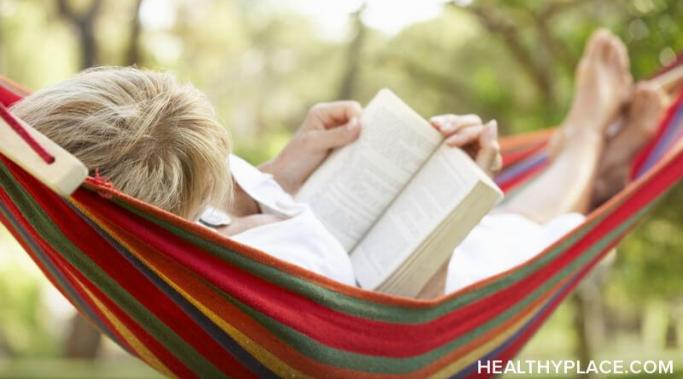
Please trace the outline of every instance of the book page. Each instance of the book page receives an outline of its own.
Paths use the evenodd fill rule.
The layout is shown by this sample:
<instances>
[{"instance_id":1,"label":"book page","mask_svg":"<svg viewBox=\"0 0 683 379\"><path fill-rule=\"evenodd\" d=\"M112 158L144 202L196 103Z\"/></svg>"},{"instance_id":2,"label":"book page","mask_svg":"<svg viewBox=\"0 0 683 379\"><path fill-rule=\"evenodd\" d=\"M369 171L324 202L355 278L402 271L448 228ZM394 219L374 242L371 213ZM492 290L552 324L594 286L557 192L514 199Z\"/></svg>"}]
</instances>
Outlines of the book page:
<instances>
[{"instance_id":1,"label":"book page","mask_svg":"<svg viewBox=\"0 0 683 379\"><path fill-rule=\"evenodd\" d=\"M351 253L352 262L357 279L361 287L374 289L384 282L408 260L413 259L412 255L452 214L473 190L498 192L492 197L498 197L499 190L462 150L449 147L443 144L391 205L370 231ZM460 217L473 217L478 219L471 223L473 227L488 210L484 210L482 214L462 215ZM490 186L480 186L484 181ZM492 201L489 209L495 205ZM455 245L450 248L451 252ZM477 196L484 194L473 194Z\"/></svg>"},{"instance_id":2,"label":"book page","mask_svg":"<svg viewBox=\"0 0 683 379\"><path fill-rule=\"evenodd\" d=\"M359 139L352 144L332 153L323 164L308 180L296 196L296 200L309 204L316 215L344 247L347 251L351 251L430 156L442 141L442 136L421 117L406 105L389 90L382 90L367 106L361 118L362 130Z\"/></svg>"}]
</instances>

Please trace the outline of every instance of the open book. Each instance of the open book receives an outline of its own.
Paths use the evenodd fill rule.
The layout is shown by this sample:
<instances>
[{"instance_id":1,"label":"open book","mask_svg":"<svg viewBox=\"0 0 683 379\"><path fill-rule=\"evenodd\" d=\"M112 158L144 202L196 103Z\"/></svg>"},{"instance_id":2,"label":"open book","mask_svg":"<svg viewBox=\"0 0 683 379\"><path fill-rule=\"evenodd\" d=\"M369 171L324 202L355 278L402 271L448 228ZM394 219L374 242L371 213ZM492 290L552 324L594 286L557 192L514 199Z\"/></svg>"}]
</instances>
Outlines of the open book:
<instances>
[{"instance_id":1,"label":"open book","mask_svg":"<svg viewBox=\"0 0 683 379\"><path fill-rule=\"evenodd\" d=\"M470 231L502 198L502 192L493 182L462 150L446 146L440 133L388 89L380 91L364 110L361 120L363 130L357 141L332 153L328 158L310 177L296 196L297 201L308 203L319 218L350 254L357 280L361 287L404 296L415 296L451 255L454 249Z\"/></svg>"}]
</instances>

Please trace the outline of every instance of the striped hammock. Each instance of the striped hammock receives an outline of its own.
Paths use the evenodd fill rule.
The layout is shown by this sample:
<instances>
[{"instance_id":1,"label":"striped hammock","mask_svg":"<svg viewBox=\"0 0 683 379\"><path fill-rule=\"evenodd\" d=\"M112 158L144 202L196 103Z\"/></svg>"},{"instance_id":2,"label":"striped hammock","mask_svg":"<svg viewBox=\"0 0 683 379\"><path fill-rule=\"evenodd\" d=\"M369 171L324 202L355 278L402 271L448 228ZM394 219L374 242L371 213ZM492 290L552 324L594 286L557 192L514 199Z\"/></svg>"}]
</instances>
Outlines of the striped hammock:
<instances>
[{"instance_id":1,"label":"striped hammock","mask_svg":"<svg viewBox=\"0 0 683 379\"><path fill-rule=\"evenodd\" d=\"M363 378L418 377L475 377L479 360L511 360L588 271L683 177L683 95L672 104L657 135L633 164L633 183L587 217L586 221L536 257L512 269L435 300L417 300L391 296L342 285L238 243L123 194L92 177L68 199L61 198L9 160L0 156L0 219L53 284L109 338L163 374L179 378L318 377ZM508 194L520 187L548 163L544 151L550 131L503 139L505 169L496 180ZM21 98L21 92L5 84L0 92L0 100L7 106Z\"/></svg>"}]
</instances>

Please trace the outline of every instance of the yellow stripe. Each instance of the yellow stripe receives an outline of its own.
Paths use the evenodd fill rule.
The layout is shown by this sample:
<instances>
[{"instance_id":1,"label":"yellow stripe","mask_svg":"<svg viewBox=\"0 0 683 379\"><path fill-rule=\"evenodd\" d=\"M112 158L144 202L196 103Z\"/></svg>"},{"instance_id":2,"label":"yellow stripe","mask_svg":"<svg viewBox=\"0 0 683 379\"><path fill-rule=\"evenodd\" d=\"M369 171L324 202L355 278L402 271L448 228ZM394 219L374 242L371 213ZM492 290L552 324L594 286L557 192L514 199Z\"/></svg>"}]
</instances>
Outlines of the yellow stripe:
<instances>
[{"instance_id":1,"label":"yellow stripe","mask_svg":"<svg viewBox=\"0 0 683 379\"><path fill-rule=\"evenodd\" d=\"M206 307L162 274L158 273L165 281L180 293L206 316L227 333L260 362L281 377L291 377L304 378L309 377L296 370L256 343L238 330L233 327L219 316Z\"/></svg>"},{"instance_id":2,"label":"yellow stripe","mask_svg":"<svg viewBox=\"0 0 683 379\"><path fill-rule=\"evenodd\" d=\"M107 227L105 223L85 209L81 205L74 201L75 205L89 218L97 222L98 226L112 236L131 253L133 254L149 268L155 272L159 277L189 301L196 307L215 324L234 339L238 344L252 355L260 362L269 369L281 377L289 377L306 378L307 376L290 366L273 354L256 343L247 336L232 326L219 316L206 307L190 295L172 280L158 269L128 244L125 241L119 234Z\"/></svg>"},{"instance_id":3,"label":"yellow stripe","mask_svg":"<svg viewBox=\"0 0 683 379\"><path fill-rule=\"evenodd\" d=\"M541 303L535 307L533 309L529 314L510 326L506 331L496 334L496 337L488 341L484 344L466 354L456 361L443 368L432 376L434 378L444 378L449 377L456 373L461 371L470 365L476 362L490 352L497 348L513 335L523 328L525 324L537 314L537 313L549 300Z\"/></svg>"},{"instance_id":4,"label":"yellow stripe","mask_svg":"<svg viewBox=\"0 0 683 379\"><path fill-rule=\"evenodd\" d=\"M174 378L176 377L142 342L111 312L108 309L104 304L95 297L93 293L86 288L77 278L72 278L78 283L81 288L93 302L100 311L108 320L142 360L155 369L167 376Z\"/></svg>"}]
</instances>

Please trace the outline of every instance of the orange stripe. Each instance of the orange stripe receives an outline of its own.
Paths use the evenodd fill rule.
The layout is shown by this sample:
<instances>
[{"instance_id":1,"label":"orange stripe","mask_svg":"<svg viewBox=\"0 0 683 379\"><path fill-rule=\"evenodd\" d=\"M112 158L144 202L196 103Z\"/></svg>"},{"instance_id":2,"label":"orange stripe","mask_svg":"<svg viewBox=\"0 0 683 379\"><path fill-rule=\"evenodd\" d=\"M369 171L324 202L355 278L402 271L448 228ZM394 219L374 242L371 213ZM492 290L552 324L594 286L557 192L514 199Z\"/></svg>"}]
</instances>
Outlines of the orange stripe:
<instances>
[{"instance_id":1,"label":"orange stripe","mask_svg":"<svg viewBox=\"0 0 683 379\"><path fill-rule=\"evenodd\" d=\"M0 85L10 89L13 92L18 95L23 97L28 96L31 92L30 90L23 86L0 74Z\"/></svg>"},{"instance_id":2,"label":"orange stripe","mask_svg":"<svg viewBox=\"0 0 683 379\"><path fill-rule=\"evenodd\" d=\"M99 193L105 197L119 200L161 221L170 223L213 244L227 248L250 259L270 266L316 285L350 297L387 305L392 305L416 309L423 308L430 308L458 297L474 288L483 286L520 268L514 268L489 279L479 282L472 286L453 293L428 300L396 296L365 290L338 282L276 258L262 251L246 246L206 228L138 200L113 189L104 186L90 178L84 186ZM633 195L665 165L681 152L681 148L672 150L666 157L659 161L651 171L631 184L624 190L588 216L584 224L588 223L601 216L616 203L622 202ZM551 246L543 252L537 258L546 254L555 247ZM74 196L76 200L80 194L78 191ZM566 237L557 242L562 243Z\"/></svg>"},{"instance_id":3,"label":"orange stripe","mask_svg":"<svg viewBox=\"0 0 683 379\"><path fill-rule=\"evenodd\" d=\"M267 367L280 375L289 376L293 375L300 376L298 370L302 370L306 374L317 377L331 375L338 377L373 378L378 376L353 370L338 368L320 363L299 352L279 339L271 332L218 294L216 289L192 272L170 260L161 253L154 251L139 241L130 233L114 225L104 225L103 221L91 215L87 214L133 254L171 286L184 292L186 299L196 305L200 304L213 315L221 320L223 325L216 323L222 330L230 335L247 351L261 353L260 357L271 358L271 360L259 360ZM246 339L236 338L234 331L239 331ZM225 325L230 325L234 330L225 329ZM215 319L205 312L202 313L206 316Z\"/></svg>"},{"instance_id":4,"label":"orange stripe","mask_svg":"<svg viewBox=\"0 0 683 379\"><path fill-rule=\"evenodd\" d=\"M72 282L80 288L82 293L86 295L99 310L101 314L105 316L107 320L116 330L119 335L126 340L127 343L145 363L167 376L174 378L176 377L134 334L131 330L126 327L95 295L77 278L69 274Z\"/></svg>"},{"instance_id":5,"label":"orange stripe","mask_svg":"<svg viewBox=\"0 0 683 379\"><path fill-rule=\"evenodd\" d=\"M434 375L438 372L437 376L448 370L451 375L459 370L448 368L455 367L465 367L475 361L468 358L472 356L473 352L477 352L478 358L495 349L499 344L495 344L492 348L488 349L491 340L498 340L499 336L503 334L512 335L531 318L557 293L559 289L572 279L570 275L548 290L545 294L529 304L529 306L507 320L497 327L492 329L469 343L460 347L448 354L435 361L427 368L416 373L415 377L425 377Z\"/></svg>"},{"instance_id":6,"label":"orange stripe","mask_svg":"<svg viewBox=\"0 0 683 379\"><path fill-rule=\"evenodd\" d=\"M101 225L102 220L93 218L119 241L125 240L128 249L177 290L181 290L187 300L203 307L212 314L202 312L216 322L217 316L225 325L217 324L250 352L256 351L255 356L262 357L259 353L273 354L277 361L266 359L258 359L267 367L280 375L302 375L293 368L295 367L312 376L331 375L338 377L377 378L378 377L399 377L391 374L378 375L324 365L298 352L278 339L269 331L216 293L214 288L208 286L195 274L139 242L134 235L113 225ZM473 351L482 351L488 346L490 341L503 334L513 334L524 320L529 319L568 279L563 279L543 296L531 303L527 308L476 339L444 356L423 369L409 374L408 377L424 377L444 372L445 367L465 367L471 363L467 358L471 356ZM239 325L239 330L248 340L237 338L226 326ZM249 343L254 343L259 346L249 346ZM144 258L139 252L145 251Z\"/></svg>"},{"instance_id":7,"label":"orange stripe","mask_svg":"<svg viewBox=\"0 0 683 379\"><path fill-rule=\"evenodd\" d=\"M547 141L555 132L555 128L550 128L531 132L504 137L500 139L500 145L502 153L504 154L509 151L513 151L523 149L531 145L535 145L539 143Z\"/></svg>"}]
</instances>

